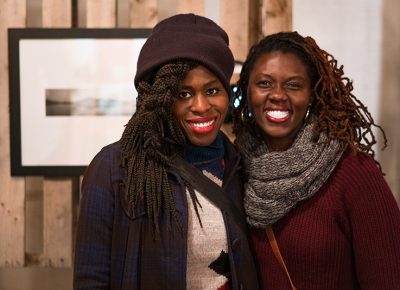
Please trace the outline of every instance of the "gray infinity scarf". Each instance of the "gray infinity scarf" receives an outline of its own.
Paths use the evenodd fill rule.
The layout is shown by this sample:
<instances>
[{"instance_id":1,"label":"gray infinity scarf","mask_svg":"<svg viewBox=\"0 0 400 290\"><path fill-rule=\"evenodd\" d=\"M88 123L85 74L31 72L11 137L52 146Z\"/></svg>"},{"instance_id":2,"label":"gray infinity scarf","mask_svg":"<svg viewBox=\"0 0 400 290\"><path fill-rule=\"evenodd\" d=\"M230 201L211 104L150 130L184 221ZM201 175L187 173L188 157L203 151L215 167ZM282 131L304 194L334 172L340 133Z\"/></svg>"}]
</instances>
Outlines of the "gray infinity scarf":
<instances>
[{"instance_id":1,"label":"gray infinity scarf","mask_svg":"<svg viewBox=\"0 0 400 290\"><path fill-rule=\"evenodd\" d=\"M246 131L240 133L237 137L236 143L239 148L243 159L247 177L245 189L244 205L248 223L253 227L264 228L274 223L287 214L298 202L312 197L322 186L336 166L342 154L343 150L336 140L326 144L322 143L326 140L326 135L321 133L318 142L312 142L313 128L312 118L309 118L298 133L294 142L288 150L269 152L265 143L258 140Z\"/></svg>"}]
</instances>

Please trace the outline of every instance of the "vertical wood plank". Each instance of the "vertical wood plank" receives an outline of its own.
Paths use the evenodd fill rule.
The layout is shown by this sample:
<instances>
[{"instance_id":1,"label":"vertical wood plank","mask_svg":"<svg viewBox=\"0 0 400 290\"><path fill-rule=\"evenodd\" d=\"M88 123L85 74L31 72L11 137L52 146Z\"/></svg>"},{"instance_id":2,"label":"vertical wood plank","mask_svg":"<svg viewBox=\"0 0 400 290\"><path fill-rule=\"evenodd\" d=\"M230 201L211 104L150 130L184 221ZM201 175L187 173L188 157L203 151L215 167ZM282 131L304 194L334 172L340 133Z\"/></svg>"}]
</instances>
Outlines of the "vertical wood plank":
<instances>
[{"instance_id":1,"label":"vertical wood plank","mask_svg":"<svg viewBox=\"0 0 400 290\"><path fill-rule=\"evenodd\" d=\"M379 136L379 144L375 149L378 155L378 159L381 164L386 175L385 177L399 205L400 205L400 136L398 127L400 123L400 115L398 114L400 107L400 101L399 97L400 87L399 77L400 71L400 59L399 55L400 49L400 20L398 16L400 9L400 1L383 0L383 18L382 53L382 69L379 108L379 119L377 120L383 127L386 133L388 140L388 147L383 151L379 151L383 144L382 137Z\"/></svg>"},{"instance_id":2,"label":"vertical wood plank","mask_svg":"<svg viewBox=\"0 0 400 290\"><path fill-rule=\"evenodd\" d=\"M25 188L25 183L24 178L12 178L10 174L10 144L9 109L8 62L7 29L10 27L24 27L26 20L26 4L25 0L2 0L0 3L0 106L0 209L0 267L9 266L23 266L25 262L24 255L24 225L25 221L24 216Z\"/></svg>"},{"instance_id":3,"label":"vertical wood plank","mask_svg":"<svg viewBox=\"0 0 400 290\"><path fill-rule=\"evenodd\" d=\"M43 242L44 240L43 250L43 254L40 260L42 266L52 266L59 267L72 265L72 182L70 178L61 178L57 179L51 178L45 178L43 190L44 209ZM70 27L72 19L71 14L71 1L42 0L42 19L43 27Z\"/></svg>"},{"instance_id":4,"label":"vertical wood plank","mask_svg":"<svg viewBox=\"0 0 400 290\"><path fill-rule=\"evenodd\" d=\"M152 28L158 21L158 0L137 1L139 0L129 0L129 27L134 28Z\"/></svg>"},{"instance_id":5,"label":"vertical wood plank","mask_svg":"<svg viewBox=\"0 0 400 290\"><path fill-rule=\"evenodd\" d=\"M130 0L117 0L117 8L116 12L117 14L116 18L117 22L117 27L120 28L125 28L129 27L129 16L130 8L129 10Z\"/></svg>"},{"instance_id":6,"label":"vertical wood plank","mask_svg":"<svg viewBox=\"0 0 400 290\"><path fill-rule=\"evenodd\" d=\"M61 1L57 0L42 0L42 27L50 27L54 28L63 27L71 27L72 19L72 14L71 16L72 9L70 0Z\"/></svg>"},{"instance_id":7,"label":"vertical wood plank","mask_svg":"<svg viewBox=\"0 0 400 290\"><path fill-rule=\"evenodd\" d=\"M70 267L72 263L72 197L73 192L71 178L44 178L43 185L43 253L39 260L42 266L65 267ZM72 22L71 11L71 1L46 0L42 0L42 21L43 27L70 27Z\"/></svg>"},{"instance_id":8,"label":"vertical wood plank","mask_svg":"<svg viewBox=\"0 0 400 290\"><path fill-rule=\"evenodd\" d=\"M43 216L44 212L43 191L43 177L25 177L25 265L27 266L39 264L39 259L43 253ZM31 12L27 9L27 16Z\"/></svg>"},{"instance_id":9,"label":"vertical wood plank","mask_svg":"<svg viewBox=\"0 0 400 290\"><path fill-rule=\"evenodd\" d=\"M116 27L117 23L116 19L117 11L117 7L116 0L86 0L86 6L85 19L86 17L85 26L88 28L111 28Z\"/></svg>"},{"instance_id":10,"label":"vertical wood plank","mask_svg":"<svg viewBox=\"0 0 400 290\"><path fill-rule=\"evenodd\" d=\"M200 1L201 0L177 0L176 3L176 14L185 13L193 13L195 14L204 16L205 14L205 5L204 0Z\"/></svg>"},{"instance_id":11,"label":"vertical wood plank","mask_svg":"<svg viewBox=\"0 0 400 290\"><path fill-rule=\"evenodd\" d=\"M71 178L45 178L43 190L44 194L44 208L43 243L43 254L40 259L40 264L43 266L62 267L70 267L72 264L72 182Z\"/></svg>"},{"instance_id":12,"label":"vertical wood plank","mask_svg":"<svg viewBox=\"0 0 400 290\"><path fill-rule=\"evenodd\" d=\"M282 31L292 31L292 0L263 0L262 16L262 20L263 24L262 27L263 35L267 35Z\"/></svg>"},{"instance_id":13,"label":"vertical wood plank","mask_svg":"<svg viewBox=\"0 0 400 290\"><path fill-rule=\"evenodd\" d=\"M249 11L249 50L252 45L253 45L257 43L263 37L262 24L262 2L258 0L249 0L250 4Z\"/></svg>"},{"instance_id":14,"label":"vertical wood plank","mask_svg":"<svg viewBox=\"0 0 400 290\"><path fill-rule=\"evenodd\" d=\"M193 13L199 15L205 16L205 0L158 0L158 19L159 21L166 18L177 14L186 13ZM214 1L217 3L214 5L219 5L219 1Z\"/></svg>"},{"instance_id":15,"label":"vertical wood plank","mask_svg":"<svg viewBox=\"0 0 400 290\"><path fill-rule=\"evenodd\" d=\"M220 17L221 19L220 24L225 30L228 34L230 39L230 47L233 53L236 60L244 61L246 57L248 50L250 46L249 40L250 20L249 16L250 14L250 3L253 1L229 0L220 0L220 4L221 6L220 10L221 14Z\"/></svg>"}]
</instances>

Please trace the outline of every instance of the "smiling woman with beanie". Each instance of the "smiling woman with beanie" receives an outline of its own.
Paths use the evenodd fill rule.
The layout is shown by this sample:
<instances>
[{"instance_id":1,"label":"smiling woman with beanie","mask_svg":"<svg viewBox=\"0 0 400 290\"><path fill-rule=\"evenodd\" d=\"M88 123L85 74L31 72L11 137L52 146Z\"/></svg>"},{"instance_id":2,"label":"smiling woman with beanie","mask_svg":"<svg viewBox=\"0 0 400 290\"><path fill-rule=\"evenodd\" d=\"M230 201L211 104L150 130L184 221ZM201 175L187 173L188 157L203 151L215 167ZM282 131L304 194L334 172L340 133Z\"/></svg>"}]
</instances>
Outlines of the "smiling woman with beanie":
<instances>
[{"instance_id":1,"label":"smiling woman with beanie","mask_svg":"<svg viewBox=\"0 0 400 290\"><path fill-rule=\"evenodd\" d=\"M157 24L140 52L134 83L138 91L137 108L119 141L103 148L92 161L84 176L75 250L74 289L221 289L258 289L253 262L245 232L238 221L228 211L222 210L207 198L204 191L198 191L194 181L181 172L181 168L173 165L177 157L184 160L209 181L222 187L233 207L242 212L241 185L237 176L238 159L232 145L219 130L227 113L230 93L230 79L235 65L227 34L210 19L191 14L181 14L166 19Z\"/></svg>"}]
</instances>

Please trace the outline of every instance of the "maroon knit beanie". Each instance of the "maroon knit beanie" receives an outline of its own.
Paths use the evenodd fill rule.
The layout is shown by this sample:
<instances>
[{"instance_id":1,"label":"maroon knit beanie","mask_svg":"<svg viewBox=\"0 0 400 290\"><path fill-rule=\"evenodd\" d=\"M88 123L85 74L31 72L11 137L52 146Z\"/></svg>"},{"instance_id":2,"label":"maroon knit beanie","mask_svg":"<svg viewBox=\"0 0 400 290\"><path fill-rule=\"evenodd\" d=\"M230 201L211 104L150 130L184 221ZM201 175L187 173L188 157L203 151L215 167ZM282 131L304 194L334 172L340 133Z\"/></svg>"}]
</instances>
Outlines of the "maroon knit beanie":
<instances>
[{"instance_id":1,"label":"maroon knit beanie","mask_svg":"<svg viewBox=\"0 0 400 290\"><path fill-rule=\"evenodd\" d=\"M233 55L229 47L229 38L225 31L210 19L200 16L192 14L179 14L166 19L158 23L153 29L151 34L143 46L140 52L137 64L137 70L134 82L136 87L139 81L143 79L148 74L165 64L177 59L188 59L193 60L205 66L219 78L230 96L230 81L234 67L234 60Z\"/></svg>"}]
</instances>

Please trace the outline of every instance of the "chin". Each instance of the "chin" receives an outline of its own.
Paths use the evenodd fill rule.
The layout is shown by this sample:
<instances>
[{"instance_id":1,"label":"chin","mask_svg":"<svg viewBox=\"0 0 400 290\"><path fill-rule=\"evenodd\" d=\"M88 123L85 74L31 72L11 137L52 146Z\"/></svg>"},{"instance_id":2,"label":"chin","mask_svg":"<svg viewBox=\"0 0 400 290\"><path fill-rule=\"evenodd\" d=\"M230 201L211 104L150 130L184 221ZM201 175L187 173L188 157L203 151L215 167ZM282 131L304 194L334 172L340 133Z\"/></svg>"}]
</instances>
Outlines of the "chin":
<instances>
[{"instance_id":1,"label":"chin","mask_svg":"<svg viewBox=\"0 0 400 290\"><path fill-rule=\"evenodd\" d=\"M205 136L193 137L193 136L188 138L191 143L197 146L207 146L211 144L215 141L217 134L212 134Z\"/></svg>"}]
</instances>

